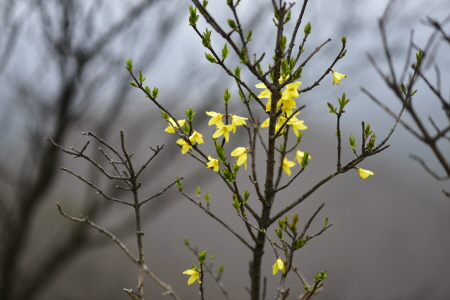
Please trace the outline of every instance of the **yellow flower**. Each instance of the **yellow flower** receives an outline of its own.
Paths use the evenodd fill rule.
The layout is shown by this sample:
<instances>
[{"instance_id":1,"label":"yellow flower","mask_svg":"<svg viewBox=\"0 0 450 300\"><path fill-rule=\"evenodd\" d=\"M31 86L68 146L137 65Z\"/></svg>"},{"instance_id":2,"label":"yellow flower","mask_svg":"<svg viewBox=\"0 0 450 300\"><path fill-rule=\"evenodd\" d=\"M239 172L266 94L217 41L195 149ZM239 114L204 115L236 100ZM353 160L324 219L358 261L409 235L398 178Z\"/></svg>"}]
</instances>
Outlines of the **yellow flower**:
<instances>
[{"instance_id":1,"label":"yellow flower","mask_svg":"<svg viewBox=\"0 0 450 300\"><path fill-rule=\"evenodd\" d=\"M191 148L192 150L192 146L188 143L182 139L179 139L175 142L179 145L182 146L182 154L183 154L187 153Z\"/></svg>"},{"instance_id":2,"label":"yellow flower","mask_svg":"<svg viewBox=\"0 0 450 300\"><path fill-rule=\"evenodd\" d=\"M183 272L183 274L190 275L190 279L189 277L187 284L190 285L196 281L197 279L198 283L201 283L200 278L199 276L200 272L196 270L193 268L194 269L190 269Z\"/></svg>"},{"instance_id":3,"label":"yellow flower","mask_svg":"<svg viewBox=\"0 0 450 300\"><path fill-rule=\"evenodd\" d=\"M221 126L218 126L216 131L213 135L212 137L215 138L217 138L223 135L225 139L226 142L228 142L229 138L229 131L233 130L232 125L226 125L222 124Z\"/></svg>"},{"instance_id":4,"label":"yellow flower","mask_svg":"<svg viewBox=\"0 0 450 300\"><path fill-rule=\"evenodd\" d=\"M164 130L167 132L171 133L175 133L175 128L179 128L178 127L176 123L172 118L168 118L167 120L169 124L169 126ZM178 120L178 124L182 127L184 126L185 122L184 118L183 120Z\"/></svg>"},{"instance_id":5,"label":"yellow flower","mask_svg":"<svg viewBox=\"0 0 450 300\"><path fill-rule=\"evenodd\" d=\"M271 98L271 93L269 89L268 89L264 83L260 83L256 85L255 86L255 87L260 88L264 88L265 90L258 95L258 98Z\"/></svg>"},{"instance_id":6,"label":"yellow flower","mask_svg":"<svg viewBox=\"0 0 450 300\"><path fill-rule=\"evenodd\" d=\"M282 167L285 172L289 177L291 174L290 168L294 166L295 166L295 162L294 161L290 161L285 157L284 156Z\"/></svg>"},{"instance_id":7,"label":"yellow flower","mask_svg":"<svg viewBox=\"0 0 450 300\"><path fill-rule=\"evenodd\" d=\"M204 142L202 138L204 136L202 135L196 131L194 130L192 134L189 138L190 142L192 143L197 142L197 144L203 144Z\"/></svg>"},{"instance_id":8,"label":"yellow flower","mask_svg":"<svg viewBox=\"0 0 450 300\"><path fill-rule=\"evenodd\" d=\"M238 157L237 165L240 166L241 166L243 163L246 170L247 166L247 161L248 153L248 149L244 147L239 147L237 148L231 152L231 156L236 157Z\"/></svg>"},{"instance_id":9,"label":"yellow flower","mask_svg":"<svg viewBox=\"0 0 450 300\"><path fill-rule=\"evenodd\" d=\"M295 82L286 85L286 89L284 90L282 94L282 98L286 99L291 98L297 98L299 95L297 90L298 88L302 83L300 82Z\"/></svg>"},{"instance_id":10,"label":"yellow flower","mask_svg":"<svg viewBox=\"0 0 450 300\"><path fill-rule=\"evenodd\" d=\"M370 176L375 174L372 171L359 168L358 166L357 168L358 172L361 178L364 179L368 178Z\"/></svg>"},{"instance_id":11,"label":"yellow flower","mask_svg":"<svg viewBox=\"0 0 450 300\"><path fill-rule=\"evenodd\" d=\"M231 114L230 115L232 119L232 124L233 133L237 132L236 131L236 126L239 126L246 125L245 119L246 120L249 118L245 118L241 117Z\"/></svg>"},{"instance_id":12,"label":"yellow flower","mask_svg":"<svg viewBox=\"0 0 450 300\"><path fill-rule=\"evenodd\" d=\"M255 86L255 87L260 88L264 88L265 90L258 95L258 98L268 98L268 101L266 105L266 111L270 111L271 103L271 93L269 89L268 89L264 83L260 83L256 85Z\"/></svg>"},{"instance_id":13,"label":"yellow flower","mask_svg":"<svg viewBox=\"0 0 450 300\"><path fill-rule=\"evenodd\" d=\"M214 172L218 172L219 170L219 163L218 159L214 159L210 156L208 156L208 158L209 162L207 163L206 164L206 168L213 168Z\"/></svg>"},{"instance_id":14,"label":"yellow flower","mask_svg":"<svg viewBox=\"0 0 450 300\"><path fill-rule=\"evenodd\" d=\"M286 270L285 271L285 267L284 263L280 257L278 257L276 261L272 267L273 269L273 275L276 275L280 269L281 270L282 270L283 275L284 274Z\"/></svg>"},{"instance_id":15,"label":"yellow flower","mask_svg":"<svg viewBox=\"0 0 450 300\"><path fill-rule=\"evenodd\" d=\"M338 85L340 84L340 80L347 77L346 75L342 74L332 70L333 79L332 84L333 86L336 83Z\"/></svg>"},{"instance_id":16,"label":"yellow flower","mask_svg":"<svg viewBox=\"0 0 450 300\"><path fill-rule=\"evenodd\" d=\"M223 125L222 119L223 115L223 114L215 112L210 111L212 112L207 111L206 114L212 117L210 121L208 122L208 126L215 124L218 127L222 125Z\"/></svg>"},{"instance_id":17,"label":"yellow flower","mask_svg":"<svg viewBox=\"0 0 450 300\"><path fill-rule=\"evenodd\" d=\"M277 106L277 107L281 106L282 112L287 114L290 115L292 114L292 109L295 109L296 107L296 101L291 98L282 98L278 101Z\"/></svg>"},{"instance_id":18,"label":"yellow flower","mask_svg":"<svg viewBox=\"0 0 450 300\"><path fill-rule=\"evenodd\" d=\"M302 161L303 156L304 158L304 152L297 149L296 150L296 158L295 158L300 164ZM308 159L312 159L313 158L309 155L308 154Z\"/></svg>"}]
</instances>

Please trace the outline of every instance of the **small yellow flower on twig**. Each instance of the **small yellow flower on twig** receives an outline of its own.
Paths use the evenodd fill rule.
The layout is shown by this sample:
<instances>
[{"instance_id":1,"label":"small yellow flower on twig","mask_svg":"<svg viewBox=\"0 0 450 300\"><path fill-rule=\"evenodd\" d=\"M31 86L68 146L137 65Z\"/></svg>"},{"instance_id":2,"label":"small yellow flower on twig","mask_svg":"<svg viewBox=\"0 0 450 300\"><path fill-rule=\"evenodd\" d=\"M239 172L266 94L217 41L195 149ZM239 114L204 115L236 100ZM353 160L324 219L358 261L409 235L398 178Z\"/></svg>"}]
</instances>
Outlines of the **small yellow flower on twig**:
<instances>
[{"instance_id":1,"label":"small yellow flower on twig","mask_svg":"<svg viewBox=\"0 0 450 300\"><path fill-rule=\"evenodd\" d=\"M286 272L284 263L280 257L278 257L276 261L272 267L273 269L273 275L275 275L277 274L279 270L281 270L283 274Z\"/></svg>"},{"instance_id":2,"label":"small yellow flower on twig","mask_svg":"<svg viewBox=\"0 0 450 300\"><path fill-rule=\"evenodd\" d=\"M370 176L375 174L372 171L363 169L357 167L358 172L361 178L364 179L368 178Z\"/></svg>"},{"instance_id":3,"label":"small yellow flower on twig","mask_svg":"<svg viewBox=\"0 0 450 300\"><path fill-rule=\"evenodd\" d=\"M231 156L236 157L238 157L237 165L239 166L243 164L244 164L245 170L247 167L247 161L248 153L248 149L244 147L239 147L237 148L231 152Z\"/></svg>"},{"instance_id":4,"label":"small yellow flower on twig","mask_svg":"<svg viewBox=\"0 0 450 300\"><path fill-rule=\"evenodd\" d=\"M289 177L291 174L290 168L294 166L295 166L295 162L294 161L290 161L285 157L284 156L282 167L285 172Z\"/></svg>"},{"instance_id":5,"label":"small yellow flower on twig","mask_svg":"<svg viewBox=\"0 0 450 300\"><path fill-rule=\"evenodd\" d=\"M347 77L346 75L342 74L332 70L333 79L332 84L333 86L336 83L338 85L340 84L340 80Z\"/></svg>"},{"instance_id":6,"label":"small yellow flower on twig","mask_svg":"<svg viewBox=\"0 0 450 300\"><path fill-rule=\"evenodd\" d=\"M218 159L214 159L210 156L208 156L208 158L209 162L207 163L206 164L206 168L213 168L214 172L218 172L219 170L219 163Z\"/></svg>"},{"instance_id":7,"label":"small yellow flower on twig","mask_svg":"<svg viewBox=\"0 0 450 300\"><path fill-rule=\"evenodd\" d=\"M183 274L190 275L190 279L189 277L187 284L190 285L196 281L197 279L198 283L201 283L199 275L201 273L195 268L192 269L190 269L183 272Z\"/></svg>"}]
</instances>

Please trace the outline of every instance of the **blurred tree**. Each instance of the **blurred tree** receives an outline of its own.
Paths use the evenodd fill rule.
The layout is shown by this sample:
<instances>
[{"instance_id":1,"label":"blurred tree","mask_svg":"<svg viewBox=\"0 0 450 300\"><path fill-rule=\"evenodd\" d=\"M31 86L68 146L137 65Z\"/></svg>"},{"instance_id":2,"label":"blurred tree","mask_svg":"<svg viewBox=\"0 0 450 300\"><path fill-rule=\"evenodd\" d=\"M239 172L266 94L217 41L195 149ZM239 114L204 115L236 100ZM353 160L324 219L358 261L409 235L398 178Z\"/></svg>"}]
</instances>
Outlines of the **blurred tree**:
<instances>
[{"instance_id":1,"label":"blurred tree","mask_svg":"<svg viewBox=\"0 0 450 300\"><path fill-rule=\"evenodd\" d=\"M406 111L411 120L401 120L400 122L406 130L431 150L431 156L422 157L410 153L411 158L419 163L424 169L428 173L437 180L450 180L450 159L449 155L450 132L450 100L447 95L449 91L442 90L442 74L441 70L447 57L439 55L439 47L450 47L450 33L445 29L450 23L450 15L441 21L428 17L423 23L433 29L424 45L417 45L412 31L404 66L402 72L398 72L395 67L394 57L390 46L387 41L387 24L395 4L397 0L391 0L386 8L384 15L379 21L379 27L382 39L384 51L388 66L388 73L384 74L376 60L370 56L369 58L383 80L399 101L404 104L409 94L413 95L418 91L417 95L411 99L406 107ZM427 106L429 111L434 105L433 115L425 117L423 109L419 106L424 104L416 101L425 100L427 90L431 93L432 99L427 99ZM395 118L395 113L374 95L363 89L366 94L376 103L382 107L388 114ZM442 169L440 173L436 167L431 167L429 162L431 157L435 158ZM411 76L409 70L418 70L418 76ZM450 199L450 193L444 188L443 193ZM420 63L411 63L420 57ZM431 68L435 74L428 73ZM416 58L412 57L417 51ZM440 111L440 115L435 113ZM438 174L443 172L443 175Z\"/></svg>"}]
</instances>

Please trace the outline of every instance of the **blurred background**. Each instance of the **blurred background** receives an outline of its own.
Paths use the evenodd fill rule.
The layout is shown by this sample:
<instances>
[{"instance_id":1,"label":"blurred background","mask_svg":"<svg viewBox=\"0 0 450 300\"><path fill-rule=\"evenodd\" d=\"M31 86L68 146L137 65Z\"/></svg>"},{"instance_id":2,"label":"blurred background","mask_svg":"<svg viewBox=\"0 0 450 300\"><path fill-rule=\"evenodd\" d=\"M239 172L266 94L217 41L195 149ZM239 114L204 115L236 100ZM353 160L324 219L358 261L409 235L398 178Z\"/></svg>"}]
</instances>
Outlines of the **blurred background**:
<instances>
[{"instance_id":1,"label":"blurred background","mask_svg":"<svg viewBox=\"0 0 450 300\"><path fill-rule=\"evenodd\" d=\"M135 252L133 211L100 198L91 187L59 169L66 167L90 180L114 197L128 197L85 161L64 154L44 140L46 136L65 147L82 148L88 139L80 133L89 131L119 147L119 130L124 129L128 149L135 153L135 165L142 164L152 153L149 147L165 144L165 148L144 174L141 195L150 196L160 191L178 176L184 176L183 188L194 197L197 185L211 194L211 210L240 231L243 227L231 204L231 197L220 181L211 179L212 172L181 153L175 145L176 137L163 131L166 126L157 108L138 90L130 86L124 59L133 58L135 73L142 69L148 86L160 88L159 100L180 120L190 105L197 113L195 126L206 137L212 133L203 111L221 111L223 90L228 87L233 95L229 109L236 115L246 116L233 81L217 66L206 61L200 39L188 24L188 1L150 1L2 0L0 4L0 129L2 133L0 148L0 299L128 299L122 288L137 288L138 270L113 242L86 225L71 222L60 215L55 204L59 202L65 212L73 216L84 215L114 233ZM438 181L427 173L420 164L410 158L410 153L419 156L437 173L445 176L445 171L429 149L400 125L384 152L363 162L360 167L374 171L375 175L362 181L356 171L341 175L326 184L290 213L298 213L303 225L322 202L326 204L309 233L319 230L326 215L335 225L299 251L294 262L311 284L317 271L326 269L329 275L319 299L450 299L450 243L448 231L450 224L450 202L441 191L449 188L449 181ZM307 170L282 197L278 210L336 169L335 117L329 112L326 102L336 103L344 91L351 100L342 121L344 143L352 132L358 139L362 120L369 124L381 140L393 125L393 119L360 90L364 87L394 111L400 110L400 103L367 60L367 53L372 54L384 73L388 72L377 21L383 14L388 1L322 0L308 4L304 21L312 23L312 33L306 45L306 55L329 38L333 39L315 55L303 72L303 87L309 86L323 73L340 50L342 35L347 37L347 55L334 68L348 77L338 86L332 86L330 74L317 88L300 96L300 103L307 105L300 116L309 128L305 131L300 149L310 152L313 158ZM149 268L172 287L184 299L197 299L198 287L186 285L188 277L181 273L198 260L183 244L183 238L188 238L192 245L216 255L216 265L224 264L225 270L222 279L231 299L246 299L249 282L246 272L251 253L229 233L172 188L146 205L143 213L145 225L145 251ZM448 1L399 1L393 7L387 24L388 40L396 69L400 74L406 62L412 29L415 45L424 46L434 30L423 22L428 16L442 22L448 15ZM266 65L273 49L274 31L271 2L242 1L239 10L244 28L254 30L250 51L257 53L266 52ZM425 121L430 115L438 125L448 126L448 119L434 95L420 81L415 99L420 115ZM435 51L441 72L443 95L449 94L449 47L444 44ZM278 276L270 275L274 258L268 247L265 261L268 283L267 299L274 298ZM225 25L231 14L223 1L210 1L210 10L220 23ZM149 299L163 299L163 290L147 277L145 294ZM224 299L213 281L205 277L207 299ZM302 292L304 286L293 276L288 282L293 296ZM106 165L95 142L87 150L93 158ZM258 82L243 69L242 76L250 86ZM224 42L213 32L213 46L222 49ZM449 144L440 144L448 161L450 153ZM350 160L353 155L345 145L344 161ZM232 55L228 60L230 69L239 63ZM293 17L300 12L301 2L293 7ZM229 148L240 145L236 135ZM206 24L200 20L199 27L203 31ZM404 122L413 122L406 114Z\"/></svg>"}]
</instances>

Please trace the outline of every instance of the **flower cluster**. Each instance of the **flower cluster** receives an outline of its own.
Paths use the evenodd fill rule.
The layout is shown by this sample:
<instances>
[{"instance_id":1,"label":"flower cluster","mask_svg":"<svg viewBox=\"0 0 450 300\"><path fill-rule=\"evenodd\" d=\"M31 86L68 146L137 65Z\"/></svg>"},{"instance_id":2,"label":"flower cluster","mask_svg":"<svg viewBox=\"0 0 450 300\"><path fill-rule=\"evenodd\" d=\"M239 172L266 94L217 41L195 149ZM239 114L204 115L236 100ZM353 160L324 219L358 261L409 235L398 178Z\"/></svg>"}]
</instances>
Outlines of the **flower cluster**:
<instances>
[{"instance_id":1,"label":"flower cluster","mask_svg":"<svg viewBox=\"0 0 450 300\"><path fill-rule=\"evenodd\" d=\"M304 121L297 118L301 111L293 111L298 107L295 99L299 97L298 89L302 83L300 82L293 82L286 85L285 89L282 91L280 99L277 102L276 108L279 113L276 121L275 130L279 137L284 133L284 129L287 127L292 129L297 138L301 137L300 130L306 130L308 127L304 125ZM272 100L272 94L265 84L259 83L255 87L265 89L257 96L260 98L267 98L266 111L267 112L271 110ZM282 168L289 177L291 174L290 168L296 165L295 161L291 161L284 156L282 164ZM303 159L303 152L297 149L296 150L296 158L300 164L305 168L306 164L302 163ZM270 126L270 118L268 118L261 124L262 129ZM283 83L284 79L282 76L278 83ZM308 160L312 157L308 155Z\"/></svg>"}]
</instances>

